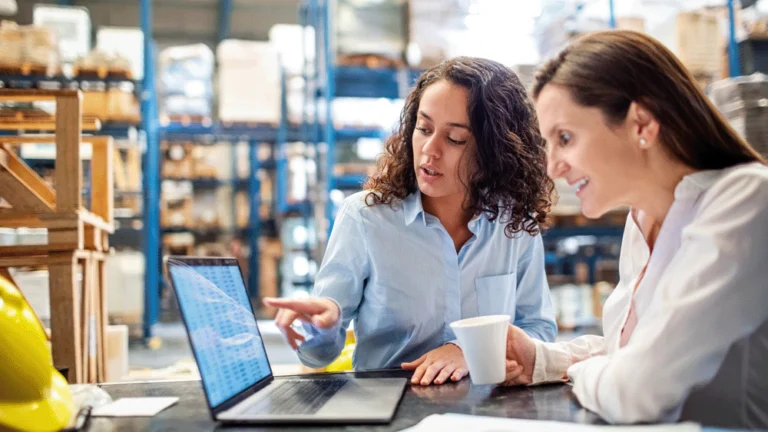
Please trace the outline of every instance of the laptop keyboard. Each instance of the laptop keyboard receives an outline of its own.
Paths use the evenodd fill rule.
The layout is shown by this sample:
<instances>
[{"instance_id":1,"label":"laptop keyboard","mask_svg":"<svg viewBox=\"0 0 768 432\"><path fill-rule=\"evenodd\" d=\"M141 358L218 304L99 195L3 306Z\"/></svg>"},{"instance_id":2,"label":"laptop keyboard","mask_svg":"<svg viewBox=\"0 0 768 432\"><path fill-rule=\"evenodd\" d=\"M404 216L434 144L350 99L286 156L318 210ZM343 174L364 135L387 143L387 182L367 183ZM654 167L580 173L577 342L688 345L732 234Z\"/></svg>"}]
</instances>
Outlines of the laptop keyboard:
<instances>
[{"instance_id":1,"label":"laptop keyboard","mask_svg":"<svg viewBox=\"0 0 768 432\"><path fill-rule=\"evenodd\" d=\"M295 381L284 381L268 394L265 399L248 410L251 413L266 413L274 415L311 415L320 410L324 404L346 384L347 380L297 380Z\"/></svg>"}]
</instances>

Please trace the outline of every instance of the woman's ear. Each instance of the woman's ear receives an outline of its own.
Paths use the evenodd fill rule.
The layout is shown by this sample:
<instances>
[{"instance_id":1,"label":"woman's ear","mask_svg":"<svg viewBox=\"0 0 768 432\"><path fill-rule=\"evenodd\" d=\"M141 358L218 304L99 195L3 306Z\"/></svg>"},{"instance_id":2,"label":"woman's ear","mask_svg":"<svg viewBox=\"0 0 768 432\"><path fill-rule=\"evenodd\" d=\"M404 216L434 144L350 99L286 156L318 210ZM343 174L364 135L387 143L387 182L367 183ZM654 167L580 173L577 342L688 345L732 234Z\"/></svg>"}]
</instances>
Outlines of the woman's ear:
<instances>
[{"instance_id":1,"label":"woman's ear","mask_svg":"<svg viewBox=\"0 0 768 432\"><path fill-rule=\"evenodd\" d=\"M627 118L630 128L630 138L639 145L640 149L647 149L656 144L658 138L660 127L659 122L647 108L637 102L632 102L628 111Z\"/></svg>"}]
</instances>

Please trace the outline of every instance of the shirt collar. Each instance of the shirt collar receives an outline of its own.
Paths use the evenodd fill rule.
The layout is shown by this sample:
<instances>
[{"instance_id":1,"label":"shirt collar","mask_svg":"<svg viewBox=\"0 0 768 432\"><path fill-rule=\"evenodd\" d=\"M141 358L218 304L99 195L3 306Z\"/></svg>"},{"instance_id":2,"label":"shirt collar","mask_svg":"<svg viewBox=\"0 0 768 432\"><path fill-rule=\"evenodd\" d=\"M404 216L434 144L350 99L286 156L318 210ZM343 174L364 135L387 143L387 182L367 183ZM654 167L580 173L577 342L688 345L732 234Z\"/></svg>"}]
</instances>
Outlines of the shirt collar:
<instances>
[{"instance_id":1,"label":"shirt collar","mask_svg":"<svg viewBox=\"0 0 768 432\"><path fill-rule=\"evenodd\" d=\"M410 225L420 216L423 223L426 225L426 221L422 203L421 192L417 190L406 197L402 202L406 227Z\"/></svg>"},{"instance_id":2,"label":"shirt collar","mask_svg":"<svg viewBox=\"0 0 768 432\"><path fill-rule=\"evenodd\" d=\"M677 185L674 193L675 199L695 199L714 184L721 175L729 168L714 170L701 170L685 176Z\"/></svg>"},{"instance_id":3,"label":"shirt collar","mask_svg":"<svg viewBox=\"0 0 768 432\"><path fill-rule=\"evenodd\" d=\"M409 195L403 200L402 204L404 212L404 220L407 227L420 218L423 224L427 225L426 214L423 208L421 192L417 190ZM476 235L480 228L480 224L483 219L487 219L485 213L481 213L480 215L475 216L469 221L468 226L469 230Z\"/></svg>"},{"instance_id":4,"label":"shirt collar","mask_svg":"<svg viewBox=\"0 0 768 432\"><path fill-rule=\"evenodd\" d=\"M484 212L479 215L473 216L471 220L469 221L468 226L469 230L474 234L477 235L480 228L480 224L482 220L487 218L486 214Z\"/></svg>"}]
</instances>

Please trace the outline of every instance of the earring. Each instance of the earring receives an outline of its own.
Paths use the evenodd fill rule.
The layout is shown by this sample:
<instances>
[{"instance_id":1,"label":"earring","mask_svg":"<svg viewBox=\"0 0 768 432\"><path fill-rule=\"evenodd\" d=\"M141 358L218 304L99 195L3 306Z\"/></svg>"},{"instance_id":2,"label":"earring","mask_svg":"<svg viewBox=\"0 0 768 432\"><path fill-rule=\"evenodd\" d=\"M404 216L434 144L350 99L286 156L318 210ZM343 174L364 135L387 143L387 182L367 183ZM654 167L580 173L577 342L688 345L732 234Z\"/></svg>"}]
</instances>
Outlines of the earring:
<instances>
[{"instance_id":1,"label":"earring","mask_svg":"<svg viewBox=\"0 0 768 432\"><path fill-rule=\"evenodd\" d=\"M639 141L639 142L641 146L642 147L646 147L647 143L647 141L643 138L642 137Z\"/></svg>"}]
</instances>

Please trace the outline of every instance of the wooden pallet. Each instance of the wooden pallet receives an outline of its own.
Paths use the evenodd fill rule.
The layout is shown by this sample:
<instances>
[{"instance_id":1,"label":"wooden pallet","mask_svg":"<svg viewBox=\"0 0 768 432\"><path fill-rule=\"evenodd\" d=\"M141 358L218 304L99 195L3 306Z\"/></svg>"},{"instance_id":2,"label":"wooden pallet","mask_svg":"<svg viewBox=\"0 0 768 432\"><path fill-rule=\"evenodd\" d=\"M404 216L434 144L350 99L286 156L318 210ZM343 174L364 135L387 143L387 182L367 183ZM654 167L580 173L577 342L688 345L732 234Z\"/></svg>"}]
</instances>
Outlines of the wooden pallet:
<instances>
[{"instance_id":1,"label":"wooden pallet","mask_svg":"<svg viewBox=\"0 0 768 432\"><path fill-rule=\"evenodd\" d=\"M338 57L337 64L343 66L353 66L371 68L397 68L403 66L403 62L402 61L385 56L374 54L352 54L350 55L341 55Z\"/></svg>"},{"instance_id":2,"label":"wooden pallet","mask_svg":"<svg viewBox=\"0 0 768 432\"><path fill-rule=\"evenodd\" d=\"M173 115L169 116L165 115L161 116L160 123L165 126L169 125L171 123L179 123L183 125L183 126L198 125L208 126L212 125L212 121L211 117L207 116L197 115Z\"/></svg>"},{"instance_id":3,"label":"wooden pallet","mask_svg":"<svg viewBox=\"0 0 768 432\"><path fill-rule=\"evenodd\" d=\"M280 125L278 123L268 122L237 121L222 121L221 123L224 128L239 129L254 129L262 127L267 128L276 128Z\"/></svg>"},{"instance_id":4,"label":"wooden pallet","mask_svg":"<svg viewBox=\"0 0 768 432\"><path fill-rule=\"evenodd\" d=\"M75 66L73 70L74 76L81 78L108 79L107 78L119 80L121 79L126 80L133 80L133 73L129 70L114 68L110 68L106 66L102 66L89 68Z\"/></svg>"},{"instance_id":5,"label":"wooden pallet","mask_svg":"<svg viewBox=\"0 0 768 432\"><path fill-rule=\"evenodd\" d=\"M42 77L49 76L53 76L55 71L46 65L38 65L29 63L17 64L19 65L0 64L0 75L23 76L37 76Z\"/></svg>"},{"instance_id":6,"label":"wooden pallet","mask_svg":"<svg viewBox=\"0 0 768 432\"><path fill-rule=\"evenodd\" d=\"M56 116L39 109L0 109L0 130L55 130L56 126ZM92 131L101 129L101 121L94 117L82 117L82 129L86 131Z\"/></svg>"}]
</instances>

